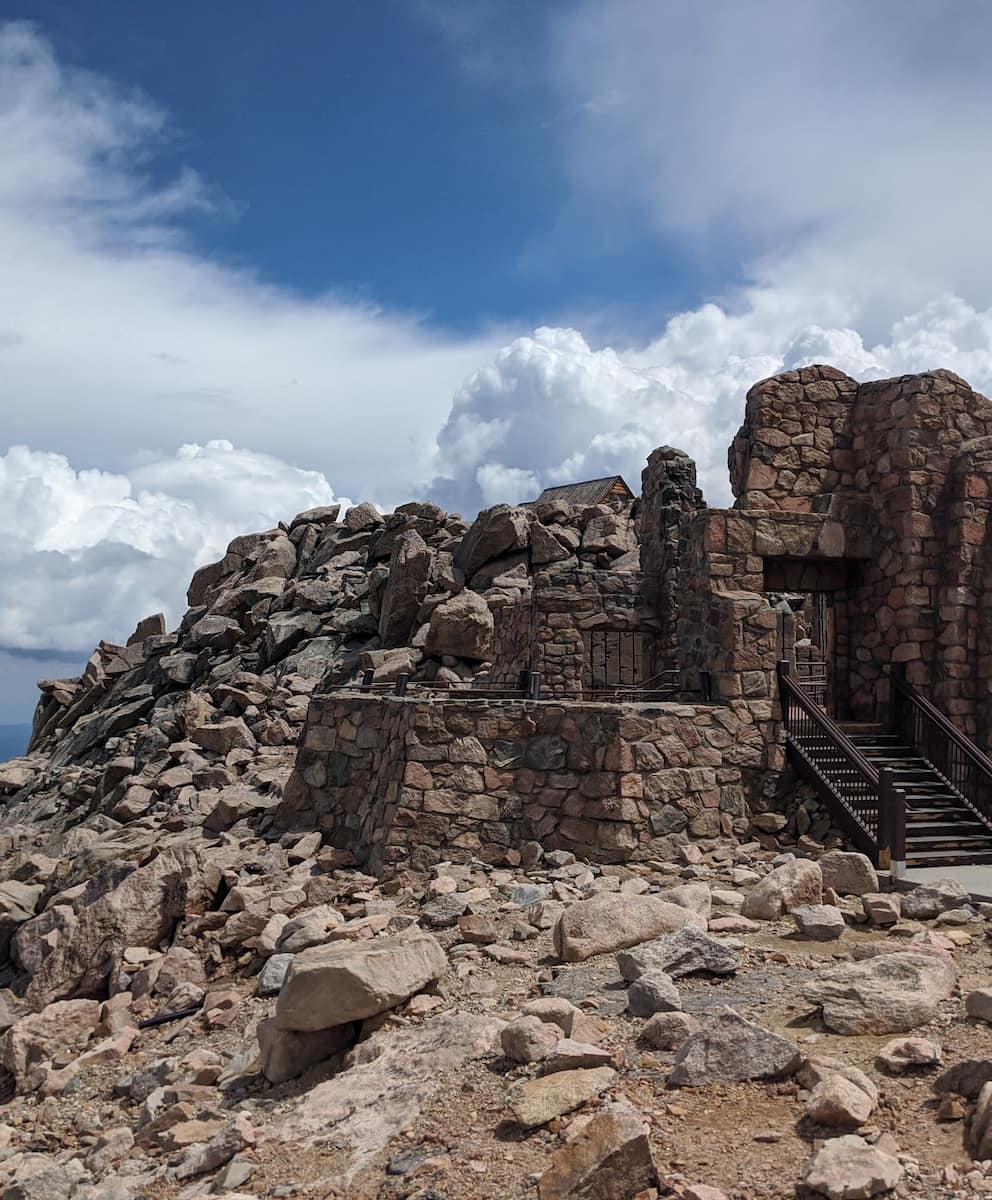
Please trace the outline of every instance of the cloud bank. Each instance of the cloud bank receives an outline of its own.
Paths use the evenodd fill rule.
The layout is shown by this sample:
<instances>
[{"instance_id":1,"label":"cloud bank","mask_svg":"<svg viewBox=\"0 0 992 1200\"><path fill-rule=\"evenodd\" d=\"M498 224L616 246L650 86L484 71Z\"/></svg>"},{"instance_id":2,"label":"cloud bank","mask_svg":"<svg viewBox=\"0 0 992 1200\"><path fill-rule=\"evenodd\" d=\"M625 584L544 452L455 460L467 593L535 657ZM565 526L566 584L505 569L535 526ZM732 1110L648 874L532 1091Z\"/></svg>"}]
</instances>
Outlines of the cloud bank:
<instances>
[{"instance_id":1,"label":"cloud bank","mask_svg":"<svg viewBox=\"0 0 992 1200\"><path fill-rule=\"evenodd\" d=\"M342 491L392 504L418 493L433 472L434 435L447 414L451 395L465 375L497 349L505 334L455 337L417 318L339 295L301 296L205 256L185 234L190 216L226 218L225 201L191 168L161 183L155 181L156 155L171 137L167 116L148 98L61 63L39 31L22 24L0 25L0 369L4 443L39 446L67 455L74 464L128 471L143 449L162 455L183 442L227 439L325 474ZM333 260L335 231L329 230L325 253Z\"/></svg>"},{"instance_id":2,"label":"cloud bank","mask_svg":"<svg viewBox=\"0 0 992 1200\"><path fill-rule=\"evenodd\" d=\"M183 611L184 590L194 565L219 558L230 540L248 529L266 529L301 510L336 501L324 475L292 467L269 455L233 447L228 441L214 441L205 445L185 444L170 458L149 459L126 475L90 469L77 472L64 456L15 445L0 460L0 646L32 650L85 650L101 639L125 639L141 616L163 610L174 624Z\"/></svg>"},{"instance_id":3,"label":"cloud bank","mask_svg":"<svg viewBox=\"0 0 992 1200\"><path fill-rule=\"evenodd\" d=\"M673 443L696 458L700 482L710 504L721 506L731 502L725 454L742 417L744 394L754 382L776 372L814 363L829 363L862 380L949 366L977 387L992 394L992 310L977 311L959 297L949 295L894 323L886 341L868 347L854 328L830 328L783 319L776 324L765 321L758 306L736 317L713 304L672 319L662 336L639 350L593 349L575 329L541 328L500 350L490 366L472 374L456 394L452 412L438 438L446 476L436 482L437 490L470 507L531 498L547 485L620 473L636 491L645 459L655 446Z\"/></svg>"}]
</instances>

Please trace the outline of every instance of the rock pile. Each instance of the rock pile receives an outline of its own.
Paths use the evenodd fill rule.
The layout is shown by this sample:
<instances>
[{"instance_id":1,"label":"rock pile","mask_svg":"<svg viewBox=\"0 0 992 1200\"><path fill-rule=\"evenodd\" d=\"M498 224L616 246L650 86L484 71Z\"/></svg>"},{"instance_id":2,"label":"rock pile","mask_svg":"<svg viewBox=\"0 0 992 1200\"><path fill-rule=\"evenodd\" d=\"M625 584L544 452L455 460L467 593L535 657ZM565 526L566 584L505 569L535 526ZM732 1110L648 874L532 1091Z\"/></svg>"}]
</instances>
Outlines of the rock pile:
<instances>
[{"instance_id":1,"label":"rock pile","mask_svg":"<svg viewBox=\"0 0 992 1200\"><path fill-rule=\"evenodd\" d=\"M581 571L629 571L636 553L629 513L547 507L490 510L471 528L432 505L416 504L383 518L370 507L308 512L278 530L235 540L223 560L196 573L179 631L144 621L127 646L100 646L79 680L45 683L31 754L0 769L0 1184L5 1200L118 1200L307 1195L417 1200L633 1198L703 1200L829 1196L971 1197L992 1190L992 1064L987 1040L992 972L986 910L948 881L900 895L887 891L864 856L798 841L773 814L757 815L752 836L674 847L671 859L596 865L534 840L494 861L420 861L382 880L362 873L318 831L281 830L273 820L317 680L352 680L363 670L461 683L490 669L497 614L550 562Z\"/></svg>"}]
</instances>

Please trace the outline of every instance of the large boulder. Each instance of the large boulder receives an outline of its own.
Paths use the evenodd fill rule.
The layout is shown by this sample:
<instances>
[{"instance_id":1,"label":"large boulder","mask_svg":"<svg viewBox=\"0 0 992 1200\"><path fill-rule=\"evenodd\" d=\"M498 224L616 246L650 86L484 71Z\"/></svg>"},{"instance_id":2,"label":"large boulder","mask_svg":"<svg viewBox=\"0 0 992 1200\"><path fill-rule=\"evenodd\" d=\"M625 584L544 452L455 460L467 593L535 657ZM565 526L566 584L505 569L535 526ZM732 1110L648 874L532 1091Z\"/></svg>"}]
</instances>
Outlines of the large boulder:
<instances>
[{"instance_id":1,"label":"large boulder","mask_svg":"<svg viewBox=\"0 0 992 1200\"><path fill-rule=\"evenodd\" d=\"M969 893L959 881L952 879L940 879L931 884L920 885L900 897L902 916L910 919L923 920L936 918L942 912L967 905L970 900Z\"/></svg>"},{"instance_id":2,"label":"large boulder","mask_svg":"<svg viewBox=\"0 0 992 1200\"><path fill-rule=\"evenodd\" d=\"M552 1155L551 1163L538 1182L538 1200L575 1200L580 1197L589 1198L631 1196L655 1187L658 1178L649 1143L649 1126L634 1108L624 1103L606 1104L574 1137Z\"/></svg>"},{"instance_id":3,"label":"large boulder","mask_svg":"<svg viewBox=\"0 0 992 1200\"><path fill-rule=\"evenodd\" d=\"M903 1169L898 1159L854 1134L829 1139L815 1155L802 1178L806 1188L831 1200L866 1200L896 1188L903 1176Z\"/></svg>"},{"instance_id":4,"label":"large boulder","mask_svg":"<svg viewBox=\"0 0 992 1200\"><path fill-rule=\"evenodd\" d=\"M278 1029L311 1032L366 1019L393 1008L443 975L447 968L447 959L443 949L433 936L419 929L411 928L397 935L362 943L338 942L310 949L298 954L288 972L276 1005L275 1022Z\"/></svg>"},{"instance_id":5,"label":"large boulder","mask_svg":"<svg viewBox=\"0 0 992 1200\"><path fill-rule=\"evenodd\" d=\"M427 593L432 561L432 552L423 539L415 530L407 530L398 536L391 558L389 576L382 598L378 629L383 645L388 648L403 645L411 637L420 605Z\"/></svg>"},{"instance_id":6,"label":"large boulder","mask_svg":"<svg viewBox=\"0 0 992 1200\"><path fill-rule=\"evenodd\" d=\"M41 962L25 993L25 1000L32 1009L40 1009L56 1000L103 996L109 975L118 965L127 946L155 946L171 937L180 919L202 910L213 894L216 882L206 875L201 849L188 843L164 851L147 864L133 871L122 883L79 911L78 920L64 931Z\"/></svg>"},{"instance_id":7,"label":"large boulder","mask_svg":"<svg viewBox=\"0 0 992 1200\"><path fill-rule=\"evenodd\" d=\"M694 925L687 925L683 929L617 954L617 962L624 980L633 981L649 970L662 970L674 979L695 973L730 974L737 970L741 962L741 951L739 945L731 945L720 941Z\"/></svg>"},{"instance_id":8,"label":"large boulder","mask_svg":"<svg viewBox=\"0 0 992 1200\"><path fill-rule=\"evenodd\" d=\"M425 654L438 658L447 655L479 661L489 658L492 651L494 628L494 618L485 600L478 592L464 590L435 608L431 616L425 647Z\"/></svg>"},{"instance_id":9,"label":"large boulder","mask_svg":"<svg viewBox=\"0 0 992 1200\"><path fill-rule=\"evenodd\" d=\"M515 551L525 550L529 546L530 530L532 518L528 510L518 506L498 505L487 510L482 511L463 537L454 554L454 566L464 571L466 576L471 576L486 563Z\"/></svg>"},{"instance_id":10,"label":"large boulder","mask_svg":"<svg viewBox=\"0 0 992 1200\"><path fill-rule=\"evenodd\" d=\"M14 1075L18 1088L22 1088L27 1077L33 1069L56 1058L66 1061L76 1056L90 1038L99 1023L101 1004L95 1000L69 1000L50 1004L41 1011L28 1014L12 1025L0 1039L0 1063Z\"/></svg>"},{"instance_id":11,"label":"large boulder","mask_svg":"<svg viewBox=\"0 0 992 1200\"><path fill-rule=\"evenodd\" d=\"M954 969L938 955L908 951L881 955L863 961L846 963L821 971L806 988L805 994L808 1000L821 1007L824 1023L835 1032L846 1035L901 1033L908 1032L928 1022L934 1017L939 1003L950 996L956 981Z\"/></svg>"},{"instance_id":12,"label":"large boulder","mask_svg":"<svg viewBox=\"0 0 992 1200\"><path fill-rule=\"evenodd\" d=\"M650 895L634 896L616 893L605 893L571 904L565 909L554 927L553 936L556 953L566 962L579 962L598 954L621 950L692 924L703 929L706 921L698 914Z\"/></svg>"},{"instance_id":13,"label":"large boulder","mask_svg":"<svg viewBox=\"0 0 992 1200\"><path fill-rule=\"evenodd\" d=\"M299 1076L316 1064L344 1051L354 1040L355 1026L346 1025L310 1032L278 1029L276 1021L270 1018L259 1022L257 1029L262 1073L270 1083L277 1085Z\"/></svg>"},{"instance_id":14,"label":"large boulder","mask_svg":"<svg viewBox=\"0 0 992 1200\"><path fill-rule=\"evenodd\" d=\"M582 550L586 553L603 553L612 558L616 558L638 548L637 547L633 524L625 515L612 512L603 512L592 517L586 524L582 537Z\"/></svg>"},{"instance_id":15,"label":"large boulder","mask_svg":"<svg viewBox=\"0 0 992 1200\"><path fill-rule=\"evenodd\" d=\"M830 850L817 861L821 870L823 887L831 889L840 896L849 895L862 896L878 892L878 877L875 869L869 858L864 854L839 850Z\"/></svg>"},{"instance_id":16,"label":"large boulder","mask_svg":"<svg viewBox=\"0 0 992 1200\"><path fill-rule=\"evenodd\" d=\"M726 1007L690 1037L678 1049L668 1081L670 1086L701 1086L712 1083L781 1078L794 1074L801 1064L802 1056L797 1045L743 1017L731 1008Z\"/></svg>"},{"instance_id":17,"label":"large boulder","mask_svg":"<svg viewBox=\"0 0 992 1200\"><path fill-rule=\"evenodd\" d=\"M769 873L754 887L745 900L741 913L745 918L761 920L776 920L798 906L810 904L819 905L822 900L822 875L818 864L806 859L794 859L783 864Z\"/></svg>"},{"instance_id":18,"label":"large boulder","mask_svg":"<svg viewBox=\"0 0 992 1200\"><path fill-rule=\"evenodd\" d=\"M347 510L343 519L345 527L352 533L364 532L379 527L383 522L383 518L375 507L369 501L365 501Z\"/></svg>"}]
</instances>

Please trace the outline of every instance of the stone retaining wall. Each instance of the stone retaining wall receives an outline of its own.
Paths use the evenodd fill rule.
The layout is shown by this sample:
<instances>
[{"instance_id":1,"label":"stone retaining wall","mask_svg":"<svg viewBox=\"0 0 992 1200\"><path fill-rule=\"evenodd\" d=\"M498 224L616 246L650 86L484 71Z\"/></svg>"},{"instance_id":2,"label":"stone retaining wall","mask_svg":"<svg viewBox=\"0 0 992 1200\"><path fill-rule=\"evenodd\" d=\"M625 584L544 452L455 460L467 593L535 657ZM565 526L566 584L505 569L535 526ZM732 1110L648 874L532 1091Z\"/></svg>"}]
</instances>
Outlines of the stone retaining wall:
<instances>
[{"instance_id":1,"label":"stone retaining wall","mask_svg":"<svg viewBox=\"0 0 992 1200\"><path fill-rule=\"evenodd\" d=\"M313 697L295 769L276 817L285 828L320 828L335 847L351 852L362 865L376 872L399 865L426 865L444 858L498 860L531 839L600 862L653 857L670 858L687 840L746 834L747 800L765 780L769 745L776 731L769 702L736 702L726 706L665 704L632 706L445 699L387 698L335 693Z\"/></svg>"}]
</instances>

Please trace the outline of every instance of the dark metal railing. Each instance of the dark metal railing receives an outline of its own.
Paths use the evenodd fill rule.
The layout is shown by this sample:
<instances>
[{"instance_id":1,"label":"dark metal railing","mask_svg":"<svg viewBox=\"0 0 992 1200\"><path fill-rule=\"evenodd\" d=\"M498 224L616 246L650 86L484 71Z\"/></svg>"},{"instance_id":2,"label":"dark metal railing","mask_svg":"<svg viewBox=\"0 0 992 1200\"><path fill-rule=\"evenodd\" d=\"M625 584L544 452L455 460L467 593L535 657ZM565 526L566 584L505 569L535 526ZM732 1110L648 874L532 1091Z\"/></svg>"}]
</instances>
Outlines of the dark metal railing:
<instances>
[{"instance_id":1,"label":"dark metal railing","mask_svg":"<svg viewBox=\"0 0 992 1200\"><path fill-rule=\"evenodd\" d=\"M882 868L900 872L905 861L906 802L904 792L894 786L892 771L886 767L877 768L867 759L820 705L805 690L799 680L790 675L788 661L779 663L779 693L787 750L792 762L826 805L833 818L855 844Z\"/></svg>"},{"instance_id":2,"label":"dark metal railing","mask_svg":"<svg viewBox=\"0 0 992 1200\"><path fill-rule=\"evenodd\" d=\"M710 702L709 676L705 675L699 693L688 691L681 685L680 672L676 670L663 671L641 683L579 688L574 690L548 689L542 685L541 672L523 671L517 684L485 680L456 681L435 681L413 680L407 672L387 681L375 681L374 672L367 669L359 683L343 685L335 690L356 691L363 694L401 696L411 695L466 698L583 701L601 703L647 703L673 701Z\"/></svg>"},{"instance_id":3,"label":"dark metal railing","mask_svg":"<svg viewBox=\"0 0 992 1200\"><path fill-rule=\"evenodd\" d=\"M413 681L408 673L401 673L394 679L386 681L374 681L374 671L366 670L359 684L345 685L340 690L356 690L365 694L404 696L410 694L422 694L451 695L497 699L540 699L541 679L539 672L523 672L517 684L484 680L457 681Z\"/></svg>"},{"instance_id":4,"label":"dark metal railing","mask_svg":"<svg viewBox=\"0 0 992 1200\"><path fill-rule=\"evenodd\" d=\"M906 680L904 664L893 664L890 673L891 692L890 727L930 765L986 825L992 828L992 761L930 701L923 696Z\"/></svg>"}]
</instances>

